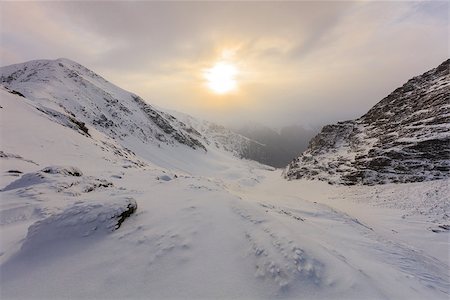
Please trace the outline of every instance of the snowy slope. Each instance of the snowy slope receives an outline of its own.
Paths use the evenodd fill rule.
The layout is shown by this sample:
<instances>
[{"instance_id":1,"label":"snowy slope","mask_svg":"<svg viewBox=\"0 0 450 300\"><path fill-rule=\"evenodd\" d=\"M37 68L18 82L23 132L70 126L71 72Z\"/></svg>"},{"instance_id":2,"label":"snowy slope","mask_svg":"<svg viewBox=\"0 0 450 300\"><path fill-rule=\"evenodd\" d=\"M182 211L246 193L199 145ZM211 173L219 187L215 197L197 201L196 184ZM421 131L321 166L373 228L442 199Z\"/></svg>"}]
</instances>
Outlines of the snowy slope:
<instances>
[{"instance_id":1,"label":"snowy slope","mask_svg":"<svg viewBox=\"0 0 450 300\"><path fill-rule=\"evenodd\" d=\"M186 153L186 155L198 155L184 149L188 147L201 153L207 152L211 147L213 151L223 149L230 152L239 157L248 157L250 152L263 152L265 146L251 140L215 124L207 123L208 130L204 130L202 122L189 117L190 124L186 124L168 113L155 108L136 95L128 92L112 84L90 70L73 61L61 58L56 60L38 60L4 67L0 68L0 80L6 88L33 101L34 105L51 119L65 126L69 127L89 136L89 127L93 127L97 130L118 141L118 143L142 156L156 160L154 153L157 148L170 153L169 157ZM190 123L200 127L195 129Z\"/></svg>"},{"instance_id":2,"label":"snowy slope","mask_svg":"<svg viewBox=\"0 0 450 300\"><path fill-rule=\"evenodd\" d=\"M65 59L56 60L39 60L0 68L1 80L4 86L20 93L29 99L35 100L36 106L42 109L49 116L59 119L71 117L81 122L93 125L98 129L110 136L119 139L136 138L141 142L148 142L172 144L179 142L195 149L204 147L184 125L173 118L154 109L140 98L113 85L91 71L72 61Z\"/></svg>"},{"instance_id":3,"label":"snowy slope","mask_svg":"<svg viewBox=\"0 0 450 300\"><path fill-rule=\"evenodd\" d=\"M260 162L264 162L267 158L268 153L265 145L244 136L236 133L226 127L204 120L199 120L189 115L175 111L167 111L188 126L196 129L202 136L209 137L205 142L213 147L234 153L238 157L254 160Z\"/></svg>"},{"instance_id":4,"label":"snowy slope","mask_svg":"<svg viewBox=\"0 0 450 300\"><path fill-rule=\"evenodd\" d=\"M286 169L285 176L289 179L305 178L322 180L330 183L357 184L376 184L394 182L413 182L442 179L450 177L450 59L437 67L419 76L413 78L378 103L359 119L325 126L319 134L311 140L309 147L301 156L293 160Z\"/></svg>"},{"instance_id":5,"label":"snowy slope","mask_svg":"<svg viewBox=\"0 0 450 300\"><path fill-rule=\"evenodd\" d=\"M232 152L205 145L209 152L177 144L154 146L150 142L134 140L133 153L121 144L126 140L110 134L109 130L84 121L88 134L70 119L55 117L38 109L36 97L25 98L1 87L0 94L1 148L0 157L0 276L0 298L41 299L60 298L109 299L113 298L192 299L230 298L249 299L448 299L450 287L448 249L449 245L448 216L448 185L432 186L427 182L391 186L381 191L365 187L330 186L321 182L283 180L279 171L251 161L238 159ZM382 205L386 199L391 205L393 192L402 197L396 206ZM411 189L425 191L411 201L407 195ZM427 199L433 201L438 209L428 209ZM52 101L42 100L48 109Z\"/></svg>"}]
</instances>

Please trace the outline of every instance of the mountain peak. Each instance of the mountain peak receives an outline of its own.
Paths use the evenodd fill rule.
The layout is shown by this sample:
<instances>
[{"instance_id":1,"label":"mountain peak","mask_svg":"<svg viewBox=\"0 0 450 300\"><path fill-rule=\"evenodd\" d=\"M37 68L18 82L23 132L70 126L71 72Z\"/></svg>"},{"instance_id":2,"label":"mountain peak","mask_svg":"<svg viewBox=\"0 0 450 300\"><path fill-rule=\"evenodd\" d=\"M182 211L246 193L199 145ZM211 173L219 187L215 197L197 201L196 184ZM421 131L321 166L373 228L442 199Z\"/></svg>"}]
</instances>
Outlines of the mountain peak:
<instances>
[{"instance_id":1,"label":"mountain peak","mask_svg":"<svg viewBox=\"0 0 450 300\"><path fill-rule=\"evenodd\" d=\"M185 130L182 123L166 113L157 110L136 95L128 92L112 84L92 71L73 61L65 58L60 58L55 60L36 60L0 68L0 82L10 90L16 91L33 101L37 108L51 116L58 115L59 120L65 116L75 118L80 122L93 126L97 129L118 140L137 139L145 143L174 145L176 143L181 143L195 149L200 148L206 150L205 146L195 137Z\"/></svg>"},{"instance_id":2,"label":"mountain peak","mask_svg":"<svg viewBox=\"0 0 450 300\"><path fill-rule=\"evenodd\" d=\"M60 124L76 130L85 135L89 132L89 128L93 128L120 142L123 146L143 155L148 152L142 145L147 145L164 149L186 146L191 149L206 152L208 148L225 150L234 154L239 157L252 158L264 156L264 145L212 123L196 121L192 118L182 117L183 121L169 113L155 108L140 97L116 86L87 68L72 60L65 58L59 58L55 60L36 60L0 68L0 83L8 90L24 97L41 112L46 114L52 120Z\"/></svg>"}]
</instances>

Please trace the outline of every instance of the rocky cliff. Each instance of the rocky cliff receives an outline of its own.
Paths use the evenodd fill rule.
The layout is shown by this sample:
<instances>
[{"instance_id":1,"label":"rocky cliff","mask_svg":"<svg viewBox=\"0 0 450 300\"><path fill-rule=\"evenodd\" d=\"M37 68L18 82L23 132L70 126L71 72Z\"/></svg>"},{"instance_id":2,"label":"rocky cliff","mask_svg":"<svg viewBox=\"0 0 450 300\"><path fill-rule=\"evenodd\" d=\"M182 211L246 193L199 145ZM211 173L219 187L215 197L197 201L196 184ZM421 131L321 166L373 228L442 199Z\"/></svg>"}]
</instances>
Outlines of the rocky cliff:
<instances>
[{"instance_id":1,"label":"rocky cliff","mask_svg":"<svg viewBox=\"0 0 450 300\"><path fill-rule=\"evenodd\" d=\"M450 176L450 60L447 60L436 68L411 79L379 102L364 115L358 119L325 126L319 134L311 140L308 149L299 157L293 160L285 170L284 175L288 180L302 178L323 180L332 184L336 183L349 185L358 184L380 184L394 182L400 183L442 179Z\"/></svg>"}]
</instances>

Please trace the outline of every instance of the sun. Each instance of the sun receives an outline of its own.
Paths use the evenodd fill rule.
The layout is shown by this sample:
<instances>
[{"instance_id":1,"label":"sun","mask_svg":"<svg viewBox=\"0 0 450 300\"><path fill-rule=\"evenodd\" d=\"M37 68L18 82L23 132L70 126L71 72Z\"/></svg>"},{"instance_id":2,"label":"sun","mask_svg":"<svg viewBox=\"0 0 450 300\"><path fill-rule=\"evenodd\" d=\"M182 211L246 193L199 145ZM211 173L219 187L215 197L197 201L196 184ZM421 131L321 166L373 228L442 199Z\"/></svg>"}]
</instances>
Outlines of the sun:
<instances>
[{"instance_id":1,"label":"sun","mask_svg":"<svg viewBox=\"0 0 450 300\"><path fill-rule=\"evenodd\" d=\"M214 92L218 94L225 94L229 92L233 91L237 89L237 85L236 76L238 72L237 68L233 64L223 61L218 62L212 67L204 71L204 76L207 82L207 86Z\"/></svg>"}]
</instances>

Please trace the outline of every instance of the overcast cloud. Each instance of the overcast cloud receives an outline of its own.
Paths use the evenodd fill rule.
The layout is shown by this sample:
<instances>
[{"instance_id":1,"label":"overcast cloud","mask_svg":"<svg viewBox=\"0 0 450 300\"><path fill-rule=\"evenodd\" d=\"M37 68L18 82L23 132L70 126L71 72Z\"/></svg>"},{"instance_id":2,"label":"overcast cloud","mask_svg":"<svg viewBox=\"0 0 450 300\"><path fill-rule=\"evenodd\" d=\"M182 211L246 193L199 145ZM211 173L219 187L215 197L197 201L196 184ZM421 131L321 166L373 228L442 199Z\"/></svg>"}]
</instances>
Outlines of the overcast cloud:
<instances>
[{"instance_id":1,"label":"overcast cloud","mask_svg":"<svg viewBox=\"0 0 450 300\"><path fill-rule=\"evenodd\" d=\"M449 2L263 2L1 2L1 66L34 59L66 57L81 63L119 86L138 94L151 103L226 124L253 121L274 127L292 124L315 125L358 117L394 89L410 78L436 66L449 57ZM202 71L222 59L230 60L239 68L238 92L220 96L208 91L203 81Z\"/></svg>"}]
</instances>

